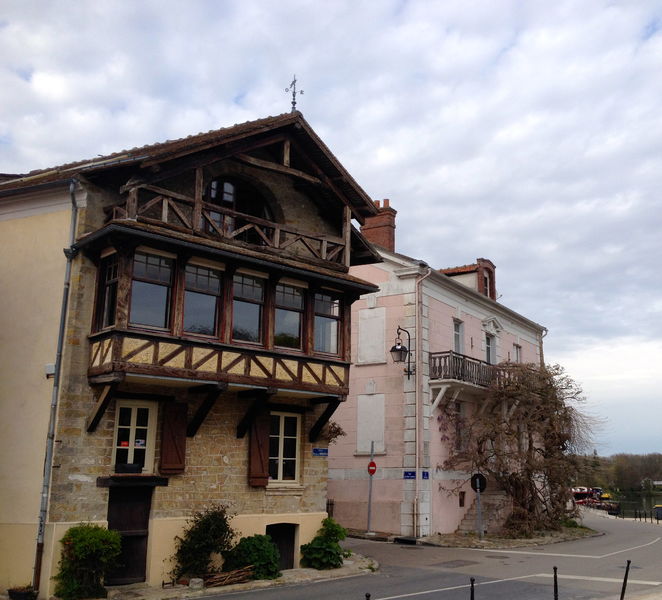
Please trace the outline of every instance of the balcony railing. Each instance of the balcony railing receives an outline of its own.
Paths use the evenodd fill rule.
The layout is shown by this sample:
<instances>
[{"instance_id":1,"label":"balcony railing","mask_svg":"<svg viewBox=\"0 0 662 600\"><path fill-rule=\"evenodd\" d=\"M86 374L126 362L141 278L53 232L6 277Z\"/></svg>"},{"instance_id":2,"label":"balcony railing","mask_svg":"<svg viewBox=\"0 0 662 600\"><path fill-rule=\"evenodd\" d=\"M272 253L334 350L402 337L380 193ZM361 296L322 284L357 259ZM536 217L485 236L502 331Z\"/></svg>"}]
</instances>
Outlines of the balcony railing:
<instances>
[{"instance_id":1,"label":"balcony railing","mask_svg":"<svg viewBox=\"0 0 662 600\"><path fill-rule=\"evenodd\" d=\"M203 202L197 205L194 199L184 195L159 189L157 194L149 185L146 190L153 192L152 195L135 190L124 204L113 206L108 219L137 219L145 222L168 226L195 234L200 234L226 241L237 241L274 250L279 253L302 258L314 259L338 265L347 265L349 251L345 238L306 232L258 217L237 212L228 208Z\"/></svg>"},{"instance_id":2,"label":"balcony railing","mask_svg":"<svg viewBox=\"0 0 662 600\"><path fill-rule=\"evenodd\" d=\"M507 370L503 368L451 351L430 353L429 358L430 379L453 380L460 381L482 387L487 387L496 379L501 379L508 376Z\"/></svg>"}]
</instances>

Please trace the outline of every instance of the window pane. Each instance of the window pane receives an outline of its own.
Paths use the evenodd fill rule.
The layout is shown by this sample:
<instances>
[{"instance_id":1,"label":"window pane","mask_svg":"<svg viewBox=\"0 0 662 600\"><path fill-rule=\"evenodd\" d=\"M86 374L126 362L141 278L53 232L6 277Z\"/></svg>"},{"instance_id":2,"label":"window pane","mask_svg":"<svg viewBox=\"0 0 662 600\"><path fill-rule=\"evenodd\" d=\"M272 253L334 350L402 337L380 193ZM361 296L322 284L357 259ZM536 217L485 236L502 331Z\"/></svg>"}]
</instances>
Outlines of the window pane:
<instances>
[{"instance_id":1,"label":"window pane","mask_svg":"<svg viewBox=\"0 0 662 600\"><path fill-rule=\"evenodd\" d=\"M141 427L147 427L149 418L149 409L145 408L137 408L136 426Z\"/></svg>"},{"instance_id":2,"label":"window pane","mask_svg":"<svg viewBox=\"0 0 662 600\"><path fill-rule=\"evenodd\" d=\"M136 253L134 259L134 277L144 278L159 282L170 285L173 267L173 260L169 258L159 256L140 253Z\"/></svg>"},{"instance_id":3,"label":"window pane","mask_svg":"<svg viewBox=\"0 0 662 600\"><path fill-rule=\"evenodd\" d=\"M130 428L118 428L117 435L117 441L116 445L122 447L129 447L130 432Z\"/></svg>"},{"instance_id":4,"label":"window pane","mask_svg":"<svg viewBox=\"0 0 662 600\"><path fill-rule=\"evenodd\" d=\"M296 448L297 442L296 438L285 438L283 441L283 458L296 458Z\"/></svg>"},{"instance_id":5,"label":"window pane","mask_svg":"<svg viewBox=\"0 0 662 600\"><path fill-rule=\"evenodd\" d=\"M337 354L338 350L338 321L327 317L315 316L314 338L315 336L314 347L315 351Z\"/></svg>"},{"instance_id":6,"label":"window pane","mask_svg":"<svg viewBox=\"0 0 662 600\"><path fill-rule=\"evenodd\" d=\"M264 288L264 283L261 279L244 275L235 275L233 281L234 282L233 289L234 296L261 302L263 300Z\"/></svg>"},{"instance_id":7,"label":"window pane","mask_svg":"<svg viewBox=\"0 0 662 600\"><path fill-rule=\"evenodd\" d=\"M274 341L275 345L291 348L301 348L301 314L297 312L281 309L275 309Z\"/></svg>"},{"instance_id":8,"label":"window pane","mask_svg":"<svg viewBox=\"0 0 662 600\"><path fill-rule=\"evenodd\" d=\"M135 449L133 455L133 459L132 461L135 465L135 463L140 464L141 468L145 466L145 449Z\"/></svg>"},{"instance_id":9,"label":"window pane","mask_svg":"<svg viewBox=\"0 0 662 600\"><path fill-rule=\"evenodd\" d=\"M244 302L235 300L233 304L233 339L254 342L261 342L261 317L262 309L261 305Z\"/></svg>"},{"instance_id":10,"label":"window pane","mask_svg":"<svg viewBox=\"0 0 662 600\"><path fill-rule=\"evenodd\" d=\"M339 316L340 312L340 303L338 299L326 294L315 294L315 312L318 313L334 316Z\"/></svg>"},{"instance_id":11,"label":"window pane","mask_svg":"<svg viewBox=\"0 0 662 600\"><path fill-rule=\"evenodd\" d=\"M115 464L127 464L128 462L128 449L117 449L116 451Z\"/></svg>"},{"instance_id":12,"label":"window pane","mask_svg":"<svg viewBox=\"0 0 662 600\"><path fill-rule=\"evenodd\" d=\"M279 437L270 437L269 444L269 457L278 459L279 449Z\"/></svg>"},{"instance_id":13,"label":"window pane","mask_svg":"<svg viewBox=\"0 0 662 600\"><path fill-rule=\"evenodd\" d=\"M297 437L297 425L298 419L296 417L284 416L284 436Z\"/></svg>"},{"instance_id":14,"label":"window pane","mask_svg":"<svg viewBox=\"0 0 662 600\"><path fill-rule=\"evenodd\" d=\"M118 426L129 426L131 422L131 409L127 407L120 407L119 411Z\"/></svg>"},{"instance_id":15,"label":"window pane","mask_svg":"<svg viewBox=\"0 0 662 600\"><path fill-rule=\"evenodd\" d=\"M278 460L276 459L270 459L269 462L269 475L270 479L277 480L278 478Z\"/></svg>"},{"instance_id":16,"label":"window pane","mask_svg":"<svg viewBox=\"0 0 662 600\"><path fill-rule=\"evenodd\" d=\"M134 447L138 448L142 448L146 447L147 441L147 429L137 428L136 430L134 442Z\"/></svg>"},{"instance_id":17,"label":"window pane","mask_svg":"<svg viewBox=\"0 0 662 600\"><path fill-rule=\"evenodd\" d=\"M134 280L132 285L130 319L131 323L163 328L168 327L168 310L169 288L161 285Z\"/></svg>"},{"instance_id":18,"label":"window pane","mask_svg":"<svg viewBox=\"0 0 662 600\"><path fill-rule=\"evenodd\" d=\"M102 327L109 327L115 324L116 301L117 295L117 282L113 282L106 285L104 292L102 311Z\"/></svg>"},{"instance_id":19,"label":"window pane","mask_svg":"<svg viewBox=\"0 0 662 600\"><path fill-rule=\"evenodd\" d=\"M280 427L280 419L278 415L271 415L270 418L270 435L274 435L278 436L279 435Z\"/></svg>"},{"instance_id":20,"label":"window pane","mask_svg":"<svg viewBox=\"0 0 662 600\"><path fill-rule=\"evenodd\" d=\"M215 335L216 331L216 312L217 296L200 293L186 290L185 294L184 309L184 331L192 333L197 333L207 335Z\"/></svg>"},{"instance_id":21,"label":"window pane","mask_svg":"<svg viewBox=\"0 0 662 600\"><path fill-rule=\"evenodd\" d=\"M299 309L303 309L303 294L302 290L296 287L280 284L276 288L276 293L275 300L277 305L288 308Z\"/></svg>"},{"instance_id":22,"label":"window pane","mask_svg":"<svg viewBox=\"0 0 662 600\"><path fill-rule=\"evenodd\" d=\"M296 480L296 460L284 460L282 468L283 470L283 480Z\"/></svg>"},{"instance_id":23,"label":"window pane","mask_svg":"<svg viewBox=\"0 0 662 600\"><path fill-rule=\"evenodd\" d=\"M186 265L185 276L186 288L217 295L220 294L221 285L220 272L207 268L194 265Z\"/></svg>"}]
</instances>

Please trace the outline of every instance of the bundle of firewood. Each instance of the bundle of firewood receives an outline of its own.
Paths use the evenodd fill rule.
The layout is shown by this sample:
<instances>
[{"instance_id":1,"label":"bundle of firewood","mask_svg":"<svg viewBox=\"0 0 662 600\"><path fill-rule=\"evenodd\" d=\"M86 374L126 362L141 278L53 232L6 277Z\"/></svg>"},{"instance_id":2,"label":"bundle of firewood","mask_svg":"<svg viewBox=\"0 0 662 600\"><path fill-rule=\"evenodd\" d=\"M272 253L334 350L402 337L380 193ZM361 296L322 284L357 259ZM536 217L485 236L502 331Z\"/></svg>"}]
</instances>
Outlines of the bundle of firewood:
<instances>
[{"instance_id":1,"label":"bundle of firewood","mask_svg":"<svg viewBox=\"0 0 662 600\"><path fill-rule=\"evenodd\" d=\"M205 587L216 587L245 582L253 578L254 565L249 565L249 566L231 571L220 573L212 573L204 576L204 583Z\"/></svg>"}]
</instances>

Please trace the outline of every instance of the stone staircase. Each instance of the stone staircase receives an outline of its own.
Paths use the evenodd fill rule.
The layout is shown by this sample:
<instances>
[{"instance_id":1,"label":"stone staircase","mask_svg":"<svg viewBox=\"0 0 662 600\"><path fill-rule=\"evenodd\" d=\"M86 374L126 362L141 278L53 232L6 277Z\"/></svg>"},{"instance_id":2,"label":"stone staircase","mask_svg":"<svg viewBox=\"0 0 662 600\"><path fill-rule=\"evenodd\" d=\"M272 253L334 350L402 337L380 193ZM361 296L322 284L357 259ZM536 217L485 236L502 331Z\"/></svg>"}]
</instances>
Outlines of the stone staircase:
<instances>
[{"instance_id":1,"label":"stone staircase","mask_svg":"<svg viewBox=\"0 0 662 600\"><path fill-rule=\"evenodd\" d=\"M489 490L481 494L481 501L483 528L486 533L491 534L495 534L499 533L512 511L512 502L506 493L500 490ZM465 535L476 532L476 523L477 511L476 500L467 511L456 532L456 533Z\"/></svg>"}]
</instances>

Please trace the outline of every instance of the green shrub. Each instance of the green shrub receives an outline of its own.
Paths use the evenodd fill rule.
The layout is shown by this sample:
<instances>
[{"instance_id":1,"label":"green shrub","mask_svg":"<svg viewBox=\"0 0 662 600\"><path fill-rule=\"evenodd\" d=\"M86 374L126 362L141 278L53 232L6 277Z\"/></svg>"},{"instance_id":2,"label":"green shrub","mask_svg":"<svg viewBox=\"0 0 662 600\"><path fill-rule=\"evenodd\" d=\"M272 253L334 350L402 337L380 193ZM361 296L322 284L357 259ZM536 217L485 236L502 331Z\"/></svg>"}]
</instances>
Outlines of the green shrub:
<instances>
[{"instance_id":1,"label":"green shrub","mask_svg":"<svg viewBox=\"0 0 662 600\"><path fill-rule=\"evenodd\" d=\"M343 564L343 558L345 554L338 542L346 538L347 531L331 518L327 518L322 522L322 527L310 543L306 544L301 547L302 557L302 565L320 570L335 568L340 568Z\"/></svg>"},{"instance_id":2,"label":"green shrub","mask_svg":"<svg viewBox=\"0 0 662 600\"><path fill-rule=\"evenodd\" d=\"M229 523L230 517L227 507L223 505L215 505L206 510L195 513L188 522L188 526L182 537L176 536L175 566L173 570L173 575L178 578L184 575L198 577L213 571L212 560L212 553L224 554L232 547L232 542L236 535Z\"/></svg>"},{"instance_id":3,"label":"green shrub","mask_svg":"<svg viewBox=\"0 0 662 600\"><path fill-rule=\"evenodd\" d=\"M274 579L281 576L279 567L280 555L276 546L269 535L255 535L242 538L235 547L224 555L223 571L229 571L253 565L254 569L254 579Z\"/></svg>"},{"instance_id":4,"label":"green shrub","mask_svg":"<svg viewBox=\"0 0 662 600\"><path fill-rule=\"evenodd\" d=\"M119 533L93 524L81 524L68 529L61 541L62 547L62 553L59 565L59 571L54 577L56 582L55 595L65 600L72 600L82 598L94 598L105 597L107 593L102 584L103 577L117 564L121 551L121 538Z\"/></svg>"}]
</instances>

